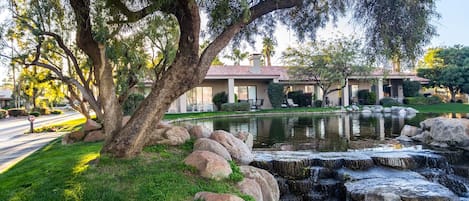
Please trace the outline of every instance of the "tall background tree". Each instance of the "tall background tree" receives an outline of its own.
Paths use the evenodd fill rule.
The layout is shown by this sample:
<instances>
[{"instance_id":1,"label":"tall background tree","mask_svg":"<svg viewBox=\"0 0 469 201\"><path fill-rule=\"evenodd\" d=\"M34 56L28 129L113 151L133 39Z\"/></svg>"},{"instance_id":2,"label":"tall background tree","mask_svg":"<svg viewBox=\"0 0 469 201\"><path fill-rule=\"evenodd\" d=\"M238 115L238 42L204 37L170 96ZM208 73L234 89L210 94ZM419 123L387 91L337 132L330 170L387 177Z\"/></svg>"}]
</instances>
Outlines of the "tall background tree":
<instances>
[{"instance_id":1,"label":"tall background tree","mask_svg":"<svg viewBox=\"0 0 469 201\"><path fill-rule=\"evenodd\" d=\"M244 52L237 48L234 48L232 51L232 53L224 56L224 58L228 59L234 62L233 65L238 66L240 65L241 61L242 61L248 58L249 54L249 52Z\"/></svg>"},{"instance_id":2,"label":"tall background tree","mask_svg":"<svg viewBox=\"0 0 469 201\"><path fill-rule=\"evenodd\" d=\"M262 41L262 53L265 59L267 66L271 66L271 58L275 53L275 47L277 44L276 40L271 37L264 37Z\"/></svg>"},{"instance_id":3,"label":"tall background tree","mask_svg":"<svg viewBox=\"0 0 469 201\"><path fill-rule=\"evenodd\" d=\"M24 52L18 61L27 66L39 66L48 68L57 75L58 79L78 89L82 97L94 102L94 110L99 113L107 136L102 152L116 157L132 157L140 153L149 136L154 135L154 130L172 102L185 92L201 83L217 54L231 42L236 43L243 40L252 43L257 35L269 36L280 22L295 31L300 40L307 38L315 39L316 30L325 26L327 22L335 21L349 9L376 8L384 4L365 1L332 0L311 1L295 0L262 1L230 0L210 1L180 0L169 1L155 0L132 0L128 1L112 0L103 1L91 0L52 1L42 0L17 1L9 0L22 9L16 9L16 23L25 27L15 32L20 38L29 37L33 39ZM122 128L122 102L129 90L120 87L130 88L135 85L140 71L148 69L148 66L153 67L155 74L151 90L127 124ZM44 40L51 40L58 48L52 48L69 61L76 74L81 70L85 76L72 77L65 74L66 70L60 65L47 61ZM208 20L205 33L210 41L208 46L200 53L201 25L201 13L206 13ZM159 45L158 39L168 45L165 53L161 50L154 55L143 46L151 44L143 40L154 40ZM357 16L355 20L362 19L379 24L377 19L369 15ZM150 35L145 28L153 25L162 34ZM386 47L387 43L369 43L370 47ZM424 1L428 6L424 9L434 9L433 1ZM375 33L381 31L366 26L367 33ZM426 38L432 34L417 31L417 35ZM389 33L390 38L404 34L398 31ZM416 12L408 12L407 18L419 17ZM414 3L407 8L420 9L421 4ZM400 8L386 4L383 10ZM82 89L87 86L94 89L92 94ZM399 31L416 30L411 26ZM30 12L37 7L42 12ZM430 19L420 18L427 23ZM159 29L168 25L168 29ZM21 33L27 33L25 37Z\"/></svg>"},{"instance_id":4,"label":"tall background tree","mask_svg":"<svg viewBox=\"0 0 469 201\"><path fill-rule=\"evenodd\" d=\"M328 95L345 87L347 83L347 78L353 74L355 75L366 74L372 69L364 63L367 61L362 59L360 44L360 41L352 39L343 38L329 41L317 41L313 43L309 43L301 47L293 48L289 48L284 52L282 57L285 63L290 67L289 72L290 76L300 80L316 82L323 92L322 102L322 106L324 106Z\"/></svg>"},{"instance_id":5,"label":"tall background tree","mask_svg":"<svg viewBox=\"0 0 469 201\"><path fill-rule=\"evenodd\" d=\"M415 65L415 59L423 53L423 46L429 43L432 36L436 34L436 28L430 23L432 18L439 16L435 9L435 0L395 0L389 1L371 0L355 4L354 16L365 28L365 36L369 49L369 55L377 58L381 58L392 61L393 67L393 71L397 72L401 72L401 63L406 63L412 67Z\"/></svg>"},{"instance_id":6,"label":"tall background tree","mask_svg":"<svg viewBox=\"0 0 469 201\"><path fill-rule=\"evenodd\" d=\"M438 48L430 48L420 62L419 60L419 67L417 70L418 75L430 80L429 85L435 87L440 87L447 88L450 93L450 98L452 102L456 102L456 93L469 93L469 47L460 46L459 44L452 47Z\"/></svg>"}]
</instances>

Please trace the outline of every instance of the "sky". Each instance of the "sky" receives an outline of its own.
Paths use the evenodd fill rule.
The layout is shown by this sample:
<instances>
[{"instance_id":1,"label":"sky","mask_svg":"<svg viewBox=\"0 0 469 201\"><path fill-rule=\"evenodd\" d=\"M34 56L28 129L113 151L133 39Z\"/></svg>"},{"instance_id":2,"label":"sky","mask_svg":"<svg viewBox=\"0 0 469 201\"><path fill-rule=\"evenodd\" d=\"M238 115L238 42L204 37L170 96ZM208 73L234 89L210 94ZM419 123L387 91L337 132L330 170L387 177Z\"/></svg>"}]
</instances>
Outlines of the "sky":
<instances>
[{"instance_id":1,"label":"sky","mask_svg":"<svg viewBox=\"0 0 469 201\"><path fill-rule=\"evenodd\" d=\"M432 39L430 44L425 48L441 46L452 46L458 44L469 46L469 11L467 10L469 7L469 0L437 0L436 4L437 12L442 16L438 19L434 19L432 23L436 26L438 35ZM325 27L325 29L318 30L317 35L318 39L326 39L331 37L331 35L361 35L361 30L347 19L342 19L337 22L336 26L330 24ZM278 44L276 48L276 53L272 61L273 65L283 65L279 57L282 51L291 46L301 45L296 40L293 31L289 31L286 27L278 27L275 34ZM262 48L261 40L255 44L255 48L251 48L248 44L243 51L247 51L251 53L260 53ZM7 67L0 67L0 85L7 73ZM2 12L0 15L0 22L3 22L8 13ZM225 61L222 57L222 61L227 64L232 64L232 61ZM247 60L240 64L246 64L250 63Z\"/></svg>"}]
</instances>

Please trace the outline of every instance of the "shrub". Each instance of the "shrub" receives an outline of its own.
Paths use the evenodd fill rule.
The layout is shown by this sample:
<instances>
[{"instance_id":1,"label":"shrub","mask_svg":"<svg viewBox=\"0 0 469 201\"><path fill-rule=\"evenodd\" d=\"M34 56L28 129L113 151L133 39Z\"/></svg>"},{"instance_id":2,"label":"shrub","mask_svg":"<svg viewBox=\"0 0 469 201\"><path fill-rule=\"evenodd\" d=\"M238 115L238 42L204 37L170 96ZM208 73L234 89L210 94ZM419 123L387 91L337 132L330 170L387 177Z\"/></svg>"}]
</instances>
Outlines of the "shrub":
<instances>
[{"instance_id":1,"label":"shrub","mask_svg":"<svg viewBox=\"0 0 469 201\"><path fill-rule=\"evenodd\" d=\"M314 106L317 107L321 107L322 105L322 100L315 100L314 102Z\"/></svg>"},{"instance_id":2,"label":"shrub","mask_svg":"<svg viewBox=\"0 0 469 201\"><path fill-rule=\"evenodd\" d=\"M32 112L37 112L41 115L49 115L50 113L50 112L49 108L33 108Z\"/></svg>"},{"instance_id":3,"label":"shrub","mask_svg":"<svg viewBox=\"0 0 469 201\"><path fill-rule=\"evenodd\" d=\"M401 106L402 104L395 100L391 98L384 98L380 100L380 104L385 107L397 106Z\"/></svg>"},{"instance_id":4,"label":"shrub","mask_svg":"<svg viewBox=\"0 0 469 201\"><path fill-rule=\"evenodd\" d=\"M363 90L359 90L357 94L358 100L359 98L359 103L363 105L374 105L376 102L376 95L374 92L370 92L370 91L365 89Z\"/></svg>"},{"instance_id":5,"label":"shrub","mask_svg":"<svg viewBox=\"0 0 469 201\"><path fill-rule=\"evenodd\" d=\"M215 94L213 98L212 97L212 101L215 105L217 110L220 111L221 109L221 105L228 102L228 96L224 91L216 94Z\"/></svg>"},{"instance_id":6,"label":"shrub","mask_svg":"<svg viewBox=\"0 0 469 201\"><path fill-rule=\"evenodd\" d=\"M17 117L18 116L27 116L27 113L25 109L19 108L13 108L8 110L8 115L11 116Z\"/></svg>"},{"instance_id":7,"label":"shrub","mask_svg":"<svg viewBox=\"0 0 469 201\"><path fill-rule=\"evenodd\" d=\"M124 115L132 115L138 107L143 100L144 100L144 96L141 94L130 94L122 106Z\"/></svg>"},{"instance_id":8,"label":"shrub","mask_svg":"<svg viewBox=\"0 0 469 201\"><path fill-rule=\"evenodd\" d=\"M51 114L61 114L64 112L61 110L55 110L51 111Z\"/></svg>"},{"instance_id":9,"label":"shrub","mask_svg":"<svg viewBox=\"0 0 469 201\"><path fill-rule=\"evenodd\" d=\"M455 102L459 103L463 103L463 100L459 99Z\"/></svg>"},{"instance_id":10,"label":"shrub","mask_svg":"<svg viewBox=\"0 0 469 201\"><path fill-rule=\"evenodd\" d=\"M6 118L8 114L7 110L0 109L0 119Z\"/></svg>"},{"instance_id":11,"label":"shrub","mask_svg":"<svg viewBox=\"0 0 469 201\"><path fill-rule=\"evenodd\" d=\"M293 102L297 104L301 107L311 106L312 98L312 94L310 93L303 93L303 91L293 91L288 93L288 98L290 98L294 101Z\"/></svg>"},{"instance_id":12,"label":"shrub","mask_svg":"<svg viewBox=\"0 0 469 201\"><path fill-rule=\"evenodd\" d=\"M284 92L283 94L284 87L282 84L274 83L270 83L268 86L268 96L270 101L273 108L280 108L284 98Z\"/></svg>"},{"instance_id":13,"label":"shrub","mask_svg":"<svg viewBox=\"0 0 469 201\"><path fill-rule=\"evenodd\" d=\"M239 182L243 180L244 179L244 175L243 174L240 170L239 165L238 167L234 161L229 161L230 166L232 170L232 172L229 176L229 179L234 182Z\"/></svg>"},{"instance_id":14,"label":"shrub","mask_svg":"<svg viewBox=\"0 0 469 201\"><path fill-rule=\"evenodd\" d=\"M407 97L413 97L418 96L419 91L421 88L421 86L420 82L416 81L412 81L406 80L403 83L403 88L404 96Z\"/></svg>"},{"instance_id":15,"label":"shrub","mask_svg":"<svg viewBox=\"0 0 469 201\"><path fill-rule=\"evenodd\" d=\"M29 114L34 116L37 117L41 115L40 112L34 111L30 112Z\"/></svg>"},{"instance_id":16,"label":"shrub","mask_svg":"<svg viewBox=\"0 0 469 201\"><path fill-rule=\"evenodd\" d=\"M224 111L249 111L250 109L250 104L247 102L240 102L238 103L225 103L221 105L221 110Z\"/></svg>"},{"instance_id":17,"label":"shrub","mask_svg":"<svg viewBox=\"0 0 469 201\"><path fill-rule=\"evenodd\" d=\"M404 99L404 104L415 105L425 105L438 104L442 103L442 101L440 97L436 96L425 97L419 96L421 97L409 97Z\"/></svg>"}]
</instances>

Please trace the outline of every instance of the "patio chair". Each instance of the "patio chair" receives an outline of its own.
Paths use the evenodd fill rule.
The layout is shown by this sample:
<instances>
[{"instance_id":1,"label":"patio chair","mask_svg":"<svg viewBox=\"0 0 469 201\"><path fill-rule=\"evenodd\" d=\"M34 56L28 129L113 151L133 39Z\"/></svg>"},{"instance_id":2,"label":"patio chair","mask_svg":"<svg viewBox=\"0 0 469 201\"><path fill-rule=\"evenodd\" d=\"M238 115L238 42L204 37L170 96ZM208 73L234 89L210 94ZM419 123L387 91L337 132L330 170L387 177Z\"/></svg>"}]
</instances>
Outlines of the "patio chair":
<instances>
[{"instance_id":1,"label":"patio chair","mask_svg":"<svg viewBox=\"0 0 469 201\"><path fill-rule=\"evenodd\" d=\"M298 107L299 105L293 102L293 99L287 99L288 108L289 107Z\"/></svg>"}]
</instances>

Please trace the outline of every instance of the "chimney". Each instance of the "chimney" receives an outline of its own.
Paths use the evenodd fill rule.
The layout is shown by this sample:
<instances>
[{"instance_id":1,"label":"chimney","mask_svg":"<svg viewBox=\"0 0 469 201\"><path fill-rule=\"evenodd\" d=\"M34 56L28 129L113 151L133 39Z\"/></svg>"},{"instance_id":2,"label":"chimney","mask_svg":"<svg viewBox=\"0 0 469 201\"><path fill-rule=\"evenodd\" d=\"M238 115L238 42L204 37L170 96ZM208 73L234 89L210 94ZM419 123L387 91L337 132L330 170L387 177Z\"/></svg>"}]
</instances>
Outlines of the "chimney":
<instances>
[{"instance_id":1,"label":"chimney","mask_svg":"<svg viewBox=\"0 0 469 201\"><path fill-rule=\"evenodd\" d=\"M251 54L249 58L250 62L250 63L252 67L250 71L250 72L255 73L260 73L261 71L260 66L261 68L261 59L262 55L258 53L255 53Z\"/></svg>"}]
</instances>

